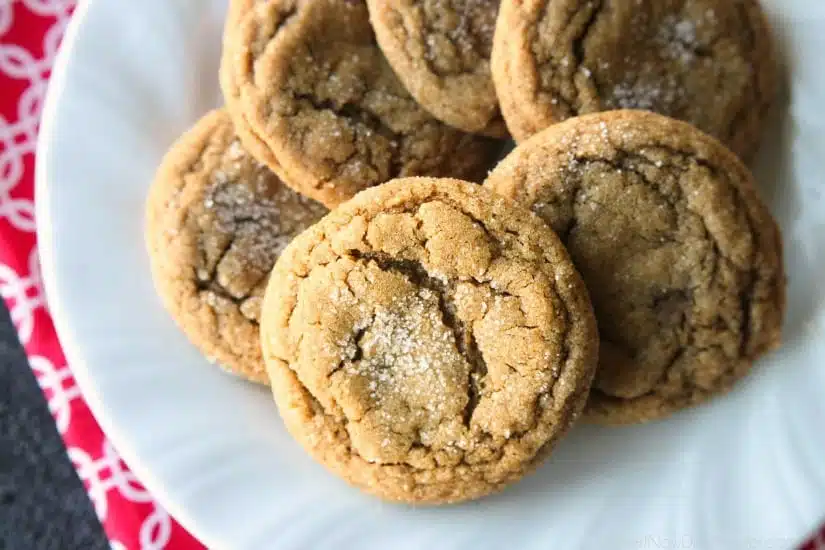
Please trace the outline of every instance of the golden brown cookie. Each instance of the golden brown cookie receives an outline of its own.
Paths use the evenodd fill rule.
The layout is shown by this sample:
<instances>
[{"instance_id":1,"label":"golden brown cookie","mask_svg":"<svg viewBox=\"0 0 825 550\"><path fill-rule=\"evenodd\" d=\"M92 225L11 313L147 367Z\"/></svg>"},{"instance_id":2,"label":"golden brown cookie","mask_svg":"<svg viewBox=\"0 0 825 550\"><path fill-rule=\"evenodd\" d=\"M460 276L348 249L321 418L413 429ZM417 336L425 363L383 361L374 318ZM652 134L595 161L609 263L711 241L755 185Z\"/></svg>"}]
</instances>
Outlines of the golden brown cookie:
<instances>
[{"instance_id":1,"label":"golden brown cookie","mask_svg":"<svg viewBox=\"0 0 825 550\"><path fill-rule=\"evenodd\" d=\"M301 188L295 177L287 174L285 169L265 143L252 132L248 123L244 123L239 119L245 115L241 112L235 114L235 131L248 153L260 162L264 164L284 181L294 182L288 185L293 188ZM227 44L238 39L237 35L240 30L244 14L251 10L257 0L233 0L228 2L227 11L223 34L223 44ZM220 84L224 95L234 86L233 81L232 59L234 52L224 46L221 55L221 63L219 73Z\"/></svg>"},{"instance_id":2,"label":"golden brown cookie","mask_svg":"<svg viewBox=\"0 0 825 550\"><path fill-rule=\"evenodd\" d=\"M485 186L532 209L558 232L587 283L599 323L602 356L586 415L604 423L629 423L657 418L725 391L748 372L754 359L778 346L785 301L785 282L779 229L755 190L752 177L736 156L712 138L684 123L643 111L617 111L575 118L551 127L520 145L492 172Z\"/></svg>"},{"instance_id":3,"label":"golden brown cookie","mask_svg":"<svg viewBox=\"0 0 825 550\"><path fill-rule=\"evenodd\" d=\"M226 32L221 80L229 111L245 144L250 141L249 150L269 165L285 171L289 186L331 207L347 199L360 190L399 176L417 175L452 176L481 180L494 159L499 145L495 140L466 134L441 123L420 107L404 88L376 45L365 4L360 1L320 0L232 0L242 4L231 7L232 22L237 21L237 29Z\"/></svg>"},{"instance_id":4,"label":"golden brown cookie","mask_svg":"<svg viewBox=\"0 0 825 550\"><path fill-rule=\"evenodd\" d=\"M507 131L500 113L490 70L490 56L499 0L367 0L371 20L379 45L401 81L416 100L438 119L464 131L505 138Z\"/></svg>"},{"instance_id":5,"label":"golden brown cookie","mask_svg":"<svg viewBox=\"0 0 825 550\"><path fill-rule=\"evenodd\" d=\"M774 99L778 77L770 31L757 0L502 0L492 54L492 71L503 114L512 135L520 141L557 122L576 115L611 109L648 109L689 122L727 144L736 153L746 158L756 149L764 116Z\"/></svg>"},{"instance_id":6,"label":"golden brown cookie","mask_svg":"<svg viewBox=\"0 0 825 550\"><path fill-rule=\"evenodd\" d=\"M248 155L239 143L228 115L222 110L208 114L174 144L162 162L148 197L146 235L155 286L169 312L191 341L209 358L227 370L259 383L268 383L260 351L258 322L262 298L268 276L279 254L292 238L327 213L323 206L299 195L283 184L279 178Z\"/></svg>"},{"instance_id":7,"label":"golden brown cookie","mask_svg":"<svg viewBox=\"0 0 825 550\"><path fill-rule=\"evenodd\" d=\"M414 503L447 503L476 498L500 489L532 469L573 422L585 401L599 352L595 321L585 287L558 238L535 216L476 185L456 180L413 178L399 180L362 192L295 240L278 260L265 296L262 317L262 345L276 401L288 429L313 457L355 486L384 499Z\"/></svg>"}]
</instances>

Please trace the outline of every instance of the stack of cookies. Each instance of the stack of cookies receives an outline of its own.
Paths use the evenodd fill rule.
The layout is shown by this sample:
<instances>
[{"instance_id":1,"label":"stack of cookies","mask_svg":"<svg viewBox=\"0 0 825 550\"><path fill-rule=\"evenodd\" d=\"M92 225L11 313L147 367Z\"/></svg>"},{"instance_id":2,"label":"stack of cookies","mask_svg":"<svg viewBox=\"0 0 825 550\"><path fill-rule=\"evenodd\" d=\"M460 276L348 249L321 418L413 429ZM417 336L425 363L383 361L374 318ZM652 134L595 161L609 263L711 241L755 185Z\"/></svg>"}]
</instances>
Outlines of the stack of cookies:
<instances>
[{"instance_id":1,"label":"stack of cookies","mask_svg":"<svg viewBox=\"0 0 825 550\"><path fill-rule=\"evenodd\" d=\"M744 163L757 148L762 122L775 94L776 71L768 28L755 0L231 0L220 77L227 106L204 117L173 146L162 163L148 198L147 238L155 284L164 304L191 341L214 363L255 383L270 385L286 428L314 458L350 483L381 498L412 503L454 503L498 491L535 468L578 418L612 425L652 421L725 392L748 372L755 359L779 345L785 298L780 234ZM497 164L510 134L519 144Z\"/></svg>"}]
</instances>

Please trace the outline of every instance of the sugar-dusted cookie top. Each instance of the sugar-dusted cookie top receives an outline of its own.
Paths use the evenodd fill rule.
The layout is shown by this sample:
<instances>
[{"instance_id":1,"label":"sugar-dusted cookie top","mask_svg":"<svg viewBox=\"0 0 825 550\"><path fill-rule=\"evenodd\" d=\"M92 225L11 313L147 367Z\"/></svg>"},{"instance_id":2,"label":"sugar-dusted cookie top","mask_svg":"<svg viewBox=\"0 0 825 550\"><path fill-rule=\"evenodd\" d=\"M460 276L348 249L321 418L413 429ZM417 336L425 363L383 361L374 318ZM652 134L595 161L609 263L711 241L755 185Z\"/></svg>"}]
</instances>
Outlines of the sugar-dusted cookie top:
<instances>
[{"instance_id":1,"label":"sugar-dusted cookie top","mask_svg":"<svg viewBox=\"0 0 825 550\"><path fill-rule=\"evenodd\" d=\"M757 146L763 119L774 98L778 76L771 35L758 0L502 0L492 54L493 75L504 116L512 135L520 141L557 122L573 116L611 109L636 109L649 110L687 121L722 141L743 158L749 156Z\"/></svg>"},{"instance_id":2,"label":"sugar-dusted cookie top","mask_svg":"<svg viewBox=\"0 0 825 550\"><path fill-rule=\"evenodd\" d=\"M725 391L748 372L754 360L778 345L785 302L785 285L780 234L772 216L757 194L752 177L739 159L717 141L682 122L643 111L614 111L571 119L547 129L517 147L490 175L485 186L534 211L558 232L586 282L596 312L601 338L601 360L587 410L588 416L604 422L619 423L649 420L700 402Z\"/></svg>"},{"instance_id":3,"label":"sugar-dusted cookie top","mask_svg":"<svg viewBox=\"0 0 825 550\"><path fill-rule=\"evenodd\" d=\"M384 499L416 503L442 503L473 499L500 489L529 471L573 422L586 399L598 352L595 319L583 284L559 240L537 217L472 183L414 177L393 182L362 192L293 242L278 261L266 293L262 318L262 343L276 401L288 429L312 456L349 482Z\"/></svg>"},{"instance_id":4,"label":"sugar-dusted cookie top","mask_svg":"<svg viewBox=\"0 0 825 550\"><path fill-rule=\"evenodd\" d=\"M265 167L250 157L240 144L227 113L217 110L205 116L173 145L162 162L148 197L146 235L155 285L166 307L189 338L207 357L226 369L256 382L267 383L260 351L258 321L263 293L270 272L278 256L292 238L327 213L323 206L296 193Z\"/></svg>"},{"instance_id":5,"label":"sugar-dusted cookie top","mask_svg":"<svg viewBox=\"0 0 825 550\"><path fill-rule=\"evenodd\" d=\"M470 132L502 137L506 136L506 128L500 113L490 70L490 58L499 0L367 0L370 16L379 45L401 81L420 104L437 118L452 126Z\"/></svg>"},{"instance_id":6,"label":"sugar-dusted cookie top","mask_svg":"<svg viewBox=\"0 0 825 550\"><path fill-rule=\"evenodd\" d=\"M400 176L451 176L480 181L494 160L498 145L495 140L463 133L440 122L419 105L402 85L376 44L365 3L335 0L233 0L229 24L234 26L225 33L221 80L227 107L249 151L276 170L283 170L287 183L300 192L331 207L352 197L356 192Z\"/></svg>"}]
</instances>

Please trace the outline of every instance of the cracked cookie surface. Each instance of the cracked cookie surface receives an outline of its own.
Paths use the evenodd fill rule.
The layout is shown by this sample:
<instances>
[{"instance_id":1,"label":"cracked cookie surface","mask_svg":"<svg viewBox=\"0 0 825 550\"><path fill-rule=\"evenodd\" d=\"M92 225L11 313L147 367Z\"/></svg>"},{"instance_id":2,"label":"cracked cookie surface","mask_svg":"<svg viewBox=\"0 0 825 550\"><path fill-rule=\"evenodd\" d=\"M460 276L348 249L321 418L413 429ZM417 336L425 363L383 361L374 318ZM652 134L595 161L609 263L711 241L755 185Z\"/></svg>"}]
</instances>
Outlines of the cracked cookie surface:
<instances>
[{"instance_id":1,"label":"cracked cookie surface","mask_svg":"<svg viewBox=\"0 0 825 550\"><path fill-rule=\"evenodd\" d=\"M331 207L348 199L361 190L403 175L449 176L481 181L500 147L499 141L462 132L443 124L419 106L402 85L377 46L365 4L360 1L317 0L235 0L230 12L237 28L225 33L221 80L227 107L251 153L287 174L286 182L302 193Z\"/></svg>"},{"instance_id":2,"label":"cracked cookie surface","mask_svg":"<svg viewBox=\"0 0 825 550\"><path fill-rule=\"evenodd\" d=\"M485 134L494 137L506 137L507 131L500 113L490 70L490 56L499 0L367 0L371 20L379 45L398 76L415 99L434 116L452 126L468 132Z\"/></svg>"},{"instance_id":3,"label":"cracked cookie surface","mask_svg":"<svg viewBox=\"0 0 825 550\"><path fill-rule=\"evenodd\" d=\"M155 286L169 312L188 337L208 358L227 370L258 383L268 383L260 349L258 322L262 299L269 273L280 253L294 236L321 218L328 211L323 206L294 192L265 167L250 157L239 143L228 115L222 110L207 115L173 145L161 164L147 200L147 219L146 236Z\"/></svg>"},{"instance_id":4,"label":"cracked cookie surface","mask_svg":"<svg viewBox=\"0 0 825 550\"><path fill-rule=\"evenodd\" d=\"M584 116L555 125L520 145L492 172L485 186L534 211L558 232L587 283L599 323L601 359L585 415L606 423L626 423L655 419L725 391L748 372L755 359L778 345L786 295L780 235L774 220L758 196L751 175L738 159L717 141L681 122L641 111L618 111Z\"/></svg>"},{"instance_id":5,"label":"cracked cookie surface","mask_svg":"<svg viewBox=\"0 0 825 550\"><path fill-rule=\"evenodd\" d=\"M503 114L513 136L520 141L553 124L576 115L614 109L644 109L684 120L719 139L743 158L750 156L758 144L762 122L775 96L778 74L770 32L758 0L717 1L710 0L502 0L492 54L492 71Z\"/></svg>"},{"instance_id":6,"label":"cracked cookie surface","mask_svg":"<svg viewBox=\"0 0 825 550\"><path fill-rule=\"evenodd\" d=\"M264 301L261 339L275 399L288 430L314 458L355 486L385 499L414 503L448 503L476 498L501 489L533 468L572 423L584 404L599 353L595 321L585 287L558 238L535 216L476 185L455 180L412 178L399 180L362 192L295 240L276 263Z\"/></svg>"}]
</instances>

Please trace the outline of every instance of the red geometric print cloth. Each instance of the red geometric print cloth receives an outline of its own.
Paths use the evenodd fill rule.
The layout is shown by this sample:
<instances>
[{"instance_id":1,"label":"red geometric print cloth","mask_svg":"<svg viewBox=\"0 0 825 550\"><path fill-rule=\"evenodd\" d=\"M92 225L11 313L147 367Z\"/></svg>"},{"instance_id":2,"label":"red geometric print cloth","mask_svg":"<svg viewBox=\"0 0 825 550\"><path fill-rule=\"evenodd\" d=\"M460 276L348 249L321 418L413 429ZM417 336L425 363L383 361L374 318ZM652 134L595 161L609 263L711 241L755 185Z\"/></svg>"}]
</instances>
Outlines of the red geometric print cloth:
<instances>
[{"instance_id":1,"label":"red geometric print cloth","mask_svg":"<svg viewBox=\"0 0 825 550\"><path fill-rule=\"evenodd\" d=\"M204 547L173 520L131 473L100 429L87 406L62 353L46 304L39 271L34 214L34 161L40 113L56 51L75 4L75 0L0 0L0 292L7 305L60 432L66 444L69 456L85 485L114 550L199 550ZM825 533L824 529L802 546L800 550L825 550Z\"/></svg>"},{"instance_id":2,"label":"red geometric print cloth","mask_svg":"<svg viewBox=\"0 0 825 550\"><path fill-rule=\"evenodd\" d=\"M55 53L74 7L74 0L0 0L0 292L8 307L35 374L48 400L48 404L67 447L69 456L85 485L114 550L199 550L204 547L173 520L131 473L100 429L83 399L61 350L45 301L38 264L34 212L34 159L39 118Z\"/></svg>"}]
</instances>

